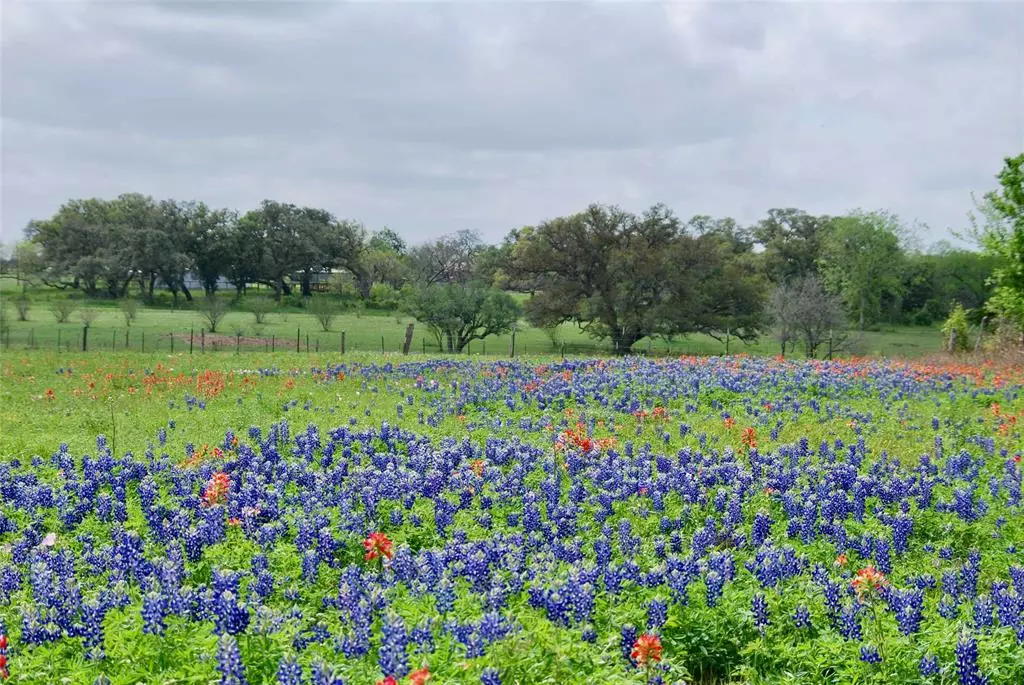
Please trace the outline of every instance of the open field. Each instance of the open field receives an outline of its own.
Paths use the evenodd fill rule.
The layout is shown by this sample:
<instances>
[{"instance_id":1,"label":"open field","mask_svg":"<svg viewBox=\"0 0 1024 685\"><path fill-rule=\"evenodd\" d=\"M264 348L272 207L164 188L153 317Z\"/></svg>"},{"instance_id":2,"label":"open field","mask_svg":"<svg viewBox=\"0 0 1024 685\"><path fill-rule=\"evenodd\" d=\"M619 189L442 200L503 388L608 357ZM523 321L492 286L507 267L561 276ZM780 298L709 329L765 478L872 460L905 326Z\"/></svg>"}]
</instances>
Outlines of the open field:
<instances>
[{"instance_id":1,"label":"open field","mask_svg":"<svg viewBox=\"0 0 1024 685\"><path fill-rule=\"evenodd\" d=\"M312 354L76 354L12 351L3 356L0 397L0 614L11 683L43 683L210 683L243 672L248 683L328 683L330 669L347 683L415 682L412 673L428 667L434 683L951 683L975 662L992 685L1024 683L1024 519L1021 515L1022 370L858 362L792 362L750 358L493 361Z\"/></svg>"},{"instance_id":2,"label":"open field","mask_svg":"<svg viewBox=\"0 0 1024 685\"><path fill-rule=\"evenodd\" d=\"M268 314L265 324L257 325L251 313L238 311L227 312L204 351L244 349L250 351L295 350L316 352L341 352L341 332L345 331L345 351L400 353L407 325L415 320L401 313L366 310L357 315L351 312L336 316L326 332L314 315L297 308ZM121 350L175 352L188 351L191 337L193 353L200 350L202 331L210 326L200 311L185 309L138 308L137 319L129 327L116 304L89 305L96 315L88 333L87 346L93 350L116 351ZM75 311L68 323L58 324L46 300L40 299L29 312L30 321L17 321L12 304L8 304L10 334L0 339L4 348L75 351L81 350L83 327L79 311ZM942 349L942 335L936 328L887 326L877 331L866 331L853 347L837 352L837 356L864 355L897 358L913 358L932 354ZM590 355L611 353L609 342L594 340L571 324L562 325L554 339L523 322L516 336L516 355L560 354ZM706 335L696 334L671 341L643 339L633 347L638 354L667 355L718 355L727 352L724 342ZM511 335L501 335L470 343L468 353L507 356L511 350ZM779 346L767 335L751 345L732 338L728 349L731 354L777 355ZM439 352L436 340L424 326L416 324L412 350L421 353Z\"/></svg>"}]
</instances>

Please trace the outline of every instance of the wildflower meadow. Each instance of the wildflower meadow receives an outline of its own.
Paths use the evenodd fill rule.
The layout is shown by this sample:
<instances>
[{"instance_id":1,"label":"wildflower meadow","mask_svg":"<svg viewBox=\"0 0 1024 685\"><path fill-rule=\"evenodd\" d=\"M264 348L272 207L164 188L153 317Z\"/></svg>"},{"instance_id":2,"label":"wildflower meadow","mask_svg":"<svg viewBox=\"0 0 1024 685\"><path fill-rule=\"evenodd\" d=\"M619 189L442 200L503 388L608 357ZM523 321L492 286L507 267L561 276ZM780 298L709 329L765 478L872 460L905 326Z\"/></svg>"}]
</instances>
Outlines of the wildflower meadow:
<instances>
[{"instance_id":1,"label":"wildflower meadow","mask_svg":"<svg viewBox=\"0 0 1024 685\"><path fill-rule=\"evenodd\" d=\"M1010 368L859 360L827 361L740 357L525 359L309 356L273 354L176 355L35 353L4 355L0 381L0 678L10 683L370 685L581 683L944 683L1010 685L1024 684L1023 370Z\"/></svg>"}]
</instances>

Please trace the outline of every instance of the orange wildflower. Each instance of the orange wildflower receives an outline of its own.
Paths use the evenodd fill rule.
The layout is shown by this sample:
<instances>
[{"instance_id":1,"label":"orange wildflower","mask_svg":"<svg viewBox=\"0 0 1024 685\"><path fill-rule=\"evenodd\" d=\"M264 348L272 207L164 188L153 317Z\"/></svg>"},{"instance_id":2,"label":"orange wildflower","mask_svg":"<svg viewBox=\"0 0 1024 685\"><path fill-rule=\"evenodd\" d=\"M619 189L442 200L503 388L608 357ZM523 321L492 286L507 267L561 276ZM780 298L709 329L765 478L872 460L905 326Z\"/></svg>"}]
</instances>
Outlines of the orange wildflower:
<instances>
[{"instance_id":1,"label":"orange wildflower","mask_svg":"<svg viewBox=\"0 0 1024 685\"><path fill-rule=\"evenodd\" d=\"M663 648L660 639L657 635L647 633L638 637L634 643L631 656L635 663L639 666L643 666L655 662L660 662Z\"/></svg>"}]
</instances>

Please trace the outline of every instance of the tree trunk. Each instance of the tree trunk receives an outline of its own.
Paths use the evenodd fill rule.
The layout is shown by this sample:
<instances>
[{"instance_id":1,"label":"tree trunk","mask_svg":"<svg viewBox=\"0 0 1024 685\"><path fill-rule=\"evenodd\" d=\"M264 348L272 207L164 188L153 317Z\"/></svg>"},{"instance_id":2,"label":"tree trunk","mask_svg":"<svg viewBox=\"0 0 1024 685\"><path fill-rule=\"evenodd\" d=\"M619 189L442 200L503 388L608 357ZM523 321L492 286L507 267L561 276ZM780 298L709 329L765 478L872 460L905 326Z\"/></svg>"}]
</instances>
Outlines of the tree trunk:
<instances>
[{"instance_id":1,"label":"tree trunk","mask_svg":"<svg viewBox=\"0 0 1024 685\"><path fill-rule=\"evenodd\" d=\"M304 297L309 297L312 295L311 282L311 269L306 268L303 272L301 282L301 295Z\"/></svg>"},{"instance_id":2,"label":"tree trunk","mask_svg":"<svg viewBox=\"0 0 1024 685\"><path fill-rule=\"evenodd\" d=\"M148 300L151 304L154 300L154 290L156 278L155 274L151 273L149 278L148 289Z\"/></svg>"},{"instance_id":3,"label":"tree trunk","mask_svg":"<svg viewBox=\"0 0 1024 685\"><path fill-rule=\"evenodd\" d=\"M860 297L859 327L859 331L864 331L865 323L866 296L864 292L861 292Z\"/></svg>"},{"instance_id":4,"label":"tree trunk","mask_svg":"<svg viewBox=\"0 0 1024 685\"><path fill-rule=\"evenodd\" d=\"M193 297L191 293L187 287L183 283L182 287L182 291L184 294L187 302L193 302Z\"/></svg>"},{"instance_id":5,"label":"tree trunk","mask_svg":"<svg viewBox=\"0 0 1024 685\"><path fill-rule=\"evenodd\" d=\"M447 330L446 334L447 346L447 350L450 354L455 352L455 341L453 332Z\"/></svg>"},{"instance_id":6,"label":"tree trunk","mask_svg":"<svg viewBox=\"0 0 1024 685\"><path fill-rule=\"evenodd\" d=\"M612 333L613 350L616 355L625 355L629 353L632 346L641 337L635 333L618 330Z\"/></svg>"}]
</instances>

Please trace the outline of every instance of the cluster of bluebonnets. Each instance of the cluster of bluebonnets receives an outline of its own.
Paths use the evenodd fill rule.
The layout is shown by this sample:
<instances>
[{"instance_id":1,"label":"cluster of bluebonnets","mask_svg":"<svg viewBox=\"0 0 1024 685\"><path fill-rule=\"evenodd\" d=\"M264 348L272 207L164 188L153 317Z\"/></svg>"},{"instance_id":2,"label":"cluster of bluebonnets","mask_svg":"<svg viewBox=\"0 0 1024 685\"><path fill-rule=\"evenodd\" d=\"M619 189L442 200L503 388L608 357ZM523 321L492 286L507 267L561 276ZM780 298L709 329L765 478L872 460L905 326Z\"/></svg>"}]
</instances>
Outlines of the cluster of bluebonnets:
<instances>
[{"instance_id":1,"label":"cluster of bluebonnets","mask_svg":"<svg viewBox=\"0 0 1024 685\"><path fill-rule=\"evenodd\" d=\"M311 369L324 397L283 402L277 419L263 426L220 426L220 444L202 447L170 422L134 452L115 453L103 435L90 456L56 445L53 454L0 462L0 605L3 670L16 682L34 682L20 665L59 658L114 675L124 654L110 626L128 626L147 645L204 638L210 660L195 667L223 683L421 682L429 670L440 682L525 683L556 675L561 682L679 682L737 676L756 682L839 682L876 677L888 682L1024 683L1024 527L1021 523L1020 385L990 385L950 372L868 362L805 363L755 359L626 361L404 363ZM189 396L170 412L202 412L207 404ZM640 643L657 647L645 664L635 658Z\"/></svg>"}]
</instances>

